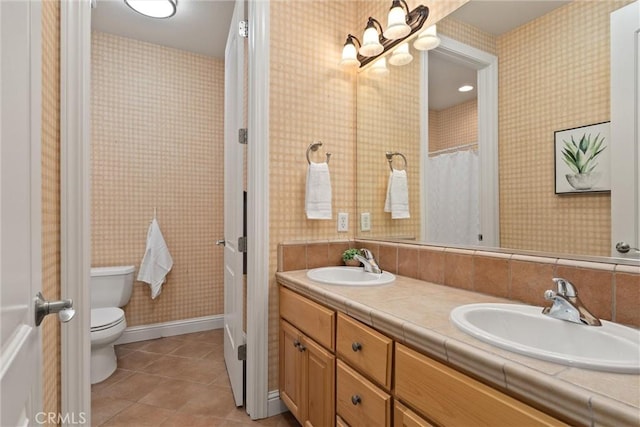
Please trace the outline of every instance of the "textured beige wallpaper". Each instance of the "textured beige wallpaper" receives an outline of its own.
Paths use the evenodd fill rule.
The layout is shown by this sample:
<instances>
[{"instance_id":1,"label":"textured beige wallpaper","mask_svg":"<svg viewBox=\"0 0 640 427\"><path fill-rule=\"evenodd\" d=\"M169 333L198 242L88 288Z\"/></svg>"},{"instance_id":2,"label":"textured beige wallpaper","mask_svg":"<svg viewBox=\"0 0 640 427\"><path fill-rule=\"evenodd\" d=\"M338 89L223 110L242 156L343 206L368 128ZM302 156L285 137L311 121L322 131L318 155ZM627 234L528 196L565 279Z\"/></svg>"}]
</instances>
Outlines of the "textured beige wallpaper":
<instances>
[{"instance_id":1,"label":"textured beige wallpaper","mask_svg":"<svg viewBox=\"0 0 640 427\"><path fill-rule=\"evenodd\" d=\"M606 121L610 119L609 14L630 1L575 1L498 38L499 63L499 139L501 247L553 252L608 256L610 240L610 194L584 194L559 196L554 194L554 131Z\"/></svg>"},{"instance_id":2,"label":"textured beige wallpaper","mask_svg":"<svg viewBox=\"0 0 640 427\"><path fill-rule=\"evenodd\" d=\"M475 99L438 111L434 110L429 110L429 152L452 148L462 145L477 143L478 134L477 109L477 100Z\"/></svg>"},{"instance_id":3,"label":"textured beige wallpaper","mask_svg":"<svg viewBox=\"0 0 640 427\"><path fill-rule=\"evenodd\" d=\"M55 300L60 299L60 1L44 1L42 6L42 161L42 291L46 299ZM47 355L43 360L43 411L55 413L60 412L60 323L56 316L48 316L42 323L43 353Z\"/></svg>"},{"instance_id":4,"label":"textured beige wallpaper","mask_svg":"<svg viewBox=\"0 0 640 427\"><path fill-rule=\"evenodd\" d=\"M138 268L145 250L147 230L156 208L158 220L174 262L160 296L151 301L149 286L135 281L133 295L125 310L128 326L154 323L219 314L223 312L223 251L213 243L223 235L223 132L224 64L221 60L102 33L92 33L92 212L92 266L134 265Z\"/></svg>"}]
</instances>

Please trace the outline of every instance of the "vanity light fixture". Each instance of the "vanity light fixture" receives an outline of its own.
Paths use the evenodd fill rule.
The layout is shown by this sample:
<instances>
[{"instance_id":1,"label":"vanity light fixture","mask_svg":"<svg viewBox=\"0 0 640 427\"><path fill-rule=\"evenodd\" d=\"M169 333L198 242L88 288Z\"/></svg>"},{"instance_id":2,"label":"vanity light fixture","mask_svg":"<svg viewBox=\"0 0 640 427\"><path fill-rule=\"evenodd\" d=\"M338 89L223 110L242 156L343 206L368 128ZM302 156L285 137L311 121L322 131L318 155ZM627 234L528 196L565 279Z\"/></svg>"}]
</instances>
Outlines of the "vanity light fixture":
<instances>
[{"instance_id":1,"label":"vanity light fixture","mask_svg":"<svg viewBox=\"0 0 640 427\"><path fill-rule=\"evenodd\" d=\"M458 88L459 93L460 92L468 92L473 90L475 88L471 85L464 85Z\"/></svg>"},{"instance_id":2,"label":"vanity light fixture","mask_svg":"<svg viewBox=\"0 0 640 427\"><path fill-rule=\"evenodd\" d=\"M411 32L411 28L407 23L407 14L409 10L405 0L394 0L388 14L387 27L382 34L385 38L393 40L405 37Z\"/></svg>"},{"instance_id":3,"label":"vanity light fixture","mask_svg":"<svg viewBox=\"0 0 640 427\"><path fill-rule=\"evenodd\" d=\"M389 70L386 65L386 59L387 58L383 57L375 61L369 70L369 74L370 73L375 77L383 77L388 75L389 74Z\"/></svg>"},{"instance_id":4,"label":"vanity light fixture","mask_svg":"<svg viewBox=\"0 0 640 427\"><path fill-rule=\"evenodd\" d=\"M176 14L177 8L177 0L123 0L130 8L139 13L148 17L157 18L168 18Z\"/></svg>"},{"instance_id":5,"label":"vanity light fixture","mask_svg":"<svg viewBox=\"0 0 640 427\"><path fill-rule=\"evenodd\" d=\"M368 22L363 35L362 45L359 50L359 52L362 56L369 57L377 56L383 52L384 48L380 41L380 33L382 30L381 24L375 18L369 17Z\"/></svg>"},{"instance_id":6,"label":"vanity light fixture","mask_svg":"<svg viewBox=\"0 0 640 427\"><path fill-rule=\"evenodd\" d=\"M393 52L389 60L389 64L396 66L400 66L408 64L412 61L413 57L409 51L409 44L405 42L397 47Z\"/></svg>"},{"instance_id":7,"label":"vanity light fixture","mask_svg":"<svg viewBox=\"0 0 640 427\"><path fill-rule=\"evenodd\" d=\"M374 17L369 17L362 40L354 61L353 54L356 40L360 44L358 39L350 34L347 36L347 40L343 48L343 52L340 64L346 66L354 66L358 64L362 68L394 48L403 43L410 37L420 31L429 16L429 8L421 4L409 12L405 0L393 0L388 18L389 28L383 31L381 24ZM395 59L400 61L401 55ZM407 60L406 54L402 60Z\"/></svg>"},{"instance_id":8,"label":"vanity light fixture","mask_svg":"<svg viewBox=\"0 0 640 427\"><path fill-rule=\"evenodd\" d=\"M355 43L356 41L358 46L362 46L360 42L354 35L349 34L344 45L341 60L339 64L344 67L356 67L360 66L360 62L358 59L358 52Z\"/></svg>"},{"instance_id":9,"label":"vanity light fixture","mask_svg":"<svg viewBox=\"0 0 640 427\"><path fill-rule=\"evenodd\" d=\"M430 50L436 48L440 44L440 40L437 33L436 25L432 25L419 34L418 38L414 42L413 46L418 50Z\"/></svg>"}]
</instances>

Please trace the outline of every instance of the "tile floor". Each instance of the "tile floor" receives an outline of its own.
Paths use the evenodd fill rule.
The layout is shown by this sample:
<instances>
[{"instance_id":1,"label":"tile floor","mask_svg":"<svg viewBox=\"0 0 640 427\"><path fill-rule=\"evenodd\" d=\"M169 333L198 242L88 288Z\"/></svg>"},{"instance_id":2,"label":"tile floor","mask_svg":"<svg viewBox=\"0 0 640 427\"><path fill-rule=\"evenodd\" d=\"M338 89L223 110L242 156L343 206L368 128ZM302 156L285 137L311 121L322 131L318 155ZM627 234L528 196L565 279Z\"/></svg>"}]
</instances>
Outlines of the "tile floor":
<instances>
[{"instance_id":1,"label":"tile floor","mask_svg":"<svg viewBox=\"0 0 640 427\"><path fill-rule=\"evenodd\" d=\"M223 339L222 330L208 331L116 346L119 367L114 374L106 380L92 386L92 425L108 427L118 426L135 427L139 426L212 427L247 427L251 426L294 427L300 426L289 412L263 420L252 421L243 409L235 407L223 357Z\"/></svg>"}]
</instances>

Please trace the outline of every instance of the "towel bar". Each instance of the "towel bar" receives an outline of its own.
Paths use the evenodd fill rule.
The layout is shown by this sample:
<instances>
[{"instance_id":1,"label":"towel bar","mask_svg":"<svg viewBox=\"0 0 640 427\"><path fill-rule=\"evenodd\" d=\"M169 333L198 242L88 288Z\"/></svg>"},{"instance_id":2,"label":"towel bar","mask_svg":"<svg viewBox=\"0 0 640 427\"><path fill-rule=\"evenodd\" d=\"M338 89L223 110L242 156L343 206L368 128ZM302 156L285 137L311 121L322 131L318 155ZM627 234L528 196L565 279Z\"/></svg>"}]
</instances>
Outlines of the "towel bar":
<instances>
[{"instance_id":1,"label":"towel bar","mask_svg":"<svg viewBox=\"0 0 640 427\"><path fill-rule=\"evenodd\" d=\"M306 151L306 158L308 162L308 164L311 164L310 155L310 151L316 152L323 144L323 143L319 141L316 141L311 144L308 147ZM328 164L330 160L330 158L332 154L328 152L324 155L326 155L326 163Z\"/></svg>"},{"instance_id":2,"label":"towel bar","mask_svg":"<svg viewBox=\"0 0 640 427\"><path fill-rule=\"evenodd\" d=\"M403 159L404 163L404 170L406 170L408 165L405 155L399 152L393 152L387 151L386 153L386 157L389 164L389 166L392 172L394 171L393 165L392 164L394 156L399 156Z\"/></svg>"}]
</instances>

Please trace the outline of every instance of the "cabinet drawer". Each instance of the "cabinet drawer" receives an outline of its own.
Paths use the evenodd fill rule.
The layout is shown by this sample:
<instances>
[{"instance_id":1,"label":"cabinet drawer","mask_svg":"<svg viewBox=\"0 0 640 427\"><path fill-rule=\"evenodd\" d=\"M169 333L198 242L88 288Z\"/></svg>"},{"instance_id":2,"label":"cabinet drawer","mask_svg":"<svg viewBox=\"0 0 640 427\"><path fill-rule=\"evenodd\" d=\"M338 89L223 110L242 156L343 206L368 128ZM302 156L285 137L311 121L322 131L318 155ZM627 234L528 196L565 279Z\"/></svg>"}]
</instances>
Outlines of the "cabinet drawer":
<instances>
[{"instance_id":1,"label":"cabinet drawer","mask_svg":"<svg viewBox=\"0 0 640 427\"><path fill-rule=\"evenodd\" d=\"M559 426L565 424L521 402L402 345L398 344L395 351L395 387L396 397L406 402L422 412L436 423L446 426L464 425L485 426Z\"/></svg>"},{"instance_id":2,"label":"cabinet drawer","mask_svg":"<svg viewBox=\"0 0 640 427\"><path fill-rule=\"evenodd\" d=\"M326 348L335 350L334 335L335 337L335 312L320 305L285 288L280 287L279 298L280 316L288 321L297 328Z\"/></svg>"},{"instance_id":3,"label":"cabinet drawer","mask_svg":"<svg viewBox=\"0 0 640 427\"><path fill-rule=\"evenodd\" d=\"M387 337L367 326L341 313L338 313L336 348L338 355L359 371L387 389L391 389L391 374L393 341Z\"/></svg>"},{"instance_id":4,"label":"cabinet drawer","mask_svg":"<svg viewBox=\"0 0 640 427\"><path fill-rule=\"evenodd\" d=\"M336 405L337 413L350 427L390 427L391 409L391 396L379 388L349 367L342 360L337 360L337 378Z\"/></svg>"},{"instance_id":5,"label":"cabinet drawer","mask_svg":"<svg viewBox=\"0 0 640 427\"><path fill-rule=\"evenodd\" d=\"M394 404L394 427L434 427L434 426L412 411L400 403L397 400Z\"/></svg>"}]
</instances>

